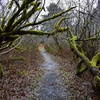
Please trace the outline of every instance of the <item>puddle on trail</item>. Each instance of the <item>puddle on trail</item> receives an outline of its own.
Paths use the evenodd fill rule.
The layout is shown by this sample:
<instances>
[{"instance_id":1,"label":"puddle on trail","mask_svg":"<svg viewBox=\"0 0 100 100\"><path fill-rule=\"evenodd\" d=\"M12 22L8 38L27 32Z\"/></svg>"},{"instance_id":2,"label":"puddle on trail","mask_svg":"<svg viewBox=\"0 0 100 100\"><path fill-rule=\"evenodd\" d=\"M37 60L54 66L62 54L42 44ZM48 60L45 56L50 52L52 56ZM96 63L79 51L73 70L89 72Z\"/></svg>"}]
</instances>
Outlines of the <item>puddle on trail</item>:
<instances>
[{"instance_id":1,"label":"puddle on trail","mask_svg":"<svg viewBox=\"0 0 100 100\"><path fill-rule=\"evenodd\" d=\"M43 77L42 78L41 82L40 83L40 87L37 92L38 96L37 97L38 99L36 100L70 100L69 95L69 94L66 90L66 88L65 88L62 80L59 74L59 64L55 61L53 59L52 55L48 54L45 49L46 48L41 47L43 48L39 48L41 56L42 56L44 61L41 66L44 71L45 69L44 73L45 72Z\"/></svg>"}]
</instances>

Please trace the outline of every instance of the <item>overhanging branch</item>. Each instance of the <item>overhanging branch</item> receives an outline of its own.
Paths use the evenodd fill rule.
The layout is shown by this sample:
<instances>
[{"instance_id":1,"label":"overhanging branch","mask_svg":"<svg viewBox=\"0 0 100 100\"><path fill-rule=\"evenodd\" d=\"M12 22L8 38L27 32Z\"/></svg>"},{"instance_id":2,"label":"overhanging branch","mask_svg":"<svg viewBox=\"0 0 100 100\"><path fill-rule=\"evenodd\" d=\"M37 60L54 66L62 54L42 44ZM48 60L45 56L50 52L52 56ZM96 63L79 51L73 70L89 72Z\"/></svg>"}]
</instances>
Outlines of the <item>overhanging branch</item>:
<instances>
[{"instance_id":1,"label":"overhanging branch","mask_svg":"<svg viewBox=\"0 0 100 100\"><path fill-rule=\"evenodd\" d=\"M52 17L45 19L36 23L32 22L34 23L30 23L25 25L20 28L21 29L26 27L38 25L45 22L49 21L58 17L62 15L67 12L71 11L73 9L77 7L72 7L68 9L67 10L57 14L52 16Z\"/></svg>"}]
</instances>

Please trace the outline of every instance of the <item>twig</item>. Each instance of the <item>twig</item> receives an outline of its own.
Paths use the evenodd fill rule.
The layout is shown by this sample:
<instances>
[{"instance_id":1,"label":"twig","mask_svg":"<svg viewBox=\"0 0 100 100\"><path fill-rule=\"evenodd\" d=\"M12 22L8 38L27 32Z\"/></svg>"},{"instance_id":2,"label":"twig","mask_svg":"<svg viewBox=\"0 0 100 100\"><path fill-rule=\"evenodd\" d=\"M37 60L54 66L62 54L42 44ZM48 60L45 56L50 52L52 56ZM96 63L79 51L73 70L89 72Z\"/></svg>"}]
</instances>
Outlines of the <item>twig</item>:
<instances>
[{"instance_id":1,"label":"twig","mask_svg":"<svg viewBox=\"0 0 100 100\"><path fill-rule=\"evenodd\" d=\"M19 44L17 44L12 48L11 48L8 50L0 53L0 56L9 52L16 48L16 47L20 45L23 40L23 37L20 38L22 39L18 38L21 40L17 43Z\"/></svg>"}]
</instances>

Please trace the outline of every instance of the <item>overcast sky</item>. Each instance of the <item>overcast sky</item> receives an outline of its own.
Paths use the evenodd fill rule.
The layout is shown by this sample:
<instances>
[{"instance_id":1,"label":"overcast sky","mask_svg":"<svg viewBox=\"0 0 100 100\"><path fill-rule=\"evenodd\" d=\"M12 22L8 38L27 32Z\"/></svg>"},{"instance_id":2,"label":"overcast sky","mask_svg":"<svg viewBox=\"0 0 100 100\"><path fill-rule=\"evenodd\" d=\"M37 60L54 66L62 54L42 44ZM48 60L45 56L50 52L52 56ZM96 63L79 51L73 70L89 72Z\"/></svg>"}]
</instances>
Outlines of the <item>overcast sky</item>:
<instances>
[{"instance_id":1,"label":"overcast sky","mask_svg":"<svg viewBox=\"0 0 100 100\"><path fill-rule=\"evenodd\" d=\"M46 4L44 5L49 6L49 4L53 2L56 3L59 1L57 0L46 0ZM65 2L70 2L71 0L60 0L60 4L61 3L64 5L61 7L65 7ZM85 2L88 0L81 0L80 1L81 1L82 5L84 1ZM0 0L4 3L8 1L6 0ZM94 0L95 1L95 5L98 1L98 0ZM80 0L77 0L73 0L74 1L76 2ZM93 0L89 0L92 1L93 1Z\"/></svg>"},{"instance_id":2,"label":"overcast sky","mask_svg":"<svg viewBox=\"0 0 100 100\"><path fill-rule=\"evenodd\" d=\"M60 0L59 4L61 4L59 6L63 9L67 9L68 6L66 5L69 5L69 4L71 1L78 2L79 0ZM45 4L45 8L49 6L50 4L50 3L54 2L52 3L57 3L59 1L57 0L46 0ZM82 7L83 6L85 5L87 0L80 0ZM94 0L94 8L96 7L98 0ZM3 2L1 3L6 3L8 1L6 0L0 0ZM42 13L43 14L47 14L48 13L46 9L45 13L43 10ZM92 1L93 1L93 0L89 0ZM45 0L43 0L43 1L44 1ZM77 4L78 6L78 3ZM67 4L66 4L66 3L67 3Z\"/></svg>"},{"instance_id":3,"label":"overcast sky","mask_svg":"<svg viewBox=\"0 0 100 100\"><path fill-rule=\"evenodd\" d=\"M70 5L68 4L72 1L77 2L76 4L78 5L78 2L79 0L60 0L59 4L61 4L59 6L63 9L67 9L68 6L66 5ZM46 0L45 7L45 8L49 6L51 2L52 4L52 2L56 4L57 4L58 0ZM87 0L80 0L82 7L83 6L85 5ZM96 8L98 0L94 0L94 5L93 4L94 8ZM49 12L46 11L45 13L44 11L41 13L45 14ZM93 0L89 0L92 1L93 1ZM74 5L73 4L73 6L74 6Z\"/></svg>"}]
</instances>

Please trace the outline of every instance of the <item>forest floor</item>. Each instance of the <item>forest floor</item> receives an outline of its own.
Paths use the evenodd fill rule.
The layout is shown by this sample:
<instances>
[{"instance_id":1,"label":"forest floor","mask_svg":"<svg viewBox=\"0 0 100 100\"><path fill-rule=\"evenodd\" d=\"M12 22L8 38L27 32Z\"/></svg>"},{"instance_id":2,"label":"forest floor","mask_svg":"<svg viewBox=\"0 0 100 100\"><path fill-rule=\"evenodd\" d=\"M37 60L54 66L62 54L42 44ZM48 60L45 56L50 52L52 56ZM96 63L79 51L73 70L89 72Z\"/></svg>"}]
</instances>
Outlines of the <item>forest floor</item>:
<instances>
[{"instance_id":1,"label":"forest floor","mask_svg":"<svg viewBox=\"0 0 100 100\"><path fill-rule=\"evenodd\" d=\"M92 77L89 72L85 72L81 77L76 76L76 65L77 65L73 60L73 55L70 51L70 49L62 53L59 56L52 53L48 53L44 50L39 50L36 48L37 49L26 51L24 51L20 52L15 50L10 53L3 56L2 55L2 59L1 63L4 67L4 72L3 76L0 80L0 100L99 100L99 99L96 93L92 88L92 84L91 83Z\"/></svg>"},{"instance_id":2,"label":"forest floor","mask_svg":"<svg viewBox=\"0 0 100 100\"><path fill-rule=\"evenodd\" d=\"M30 50L26 49L28 50L14 50L11 52L2 56L0 60L1 60L1 64L2 64L4 68L3 69L3 76L0 80L0 100L35 100L35 98L34 93L33 93L36 86L39 81L42 74L42 72L40 68L39 67L40 59L39 54L37 50L38 49Z\"/></svg>"}]
</instances>

